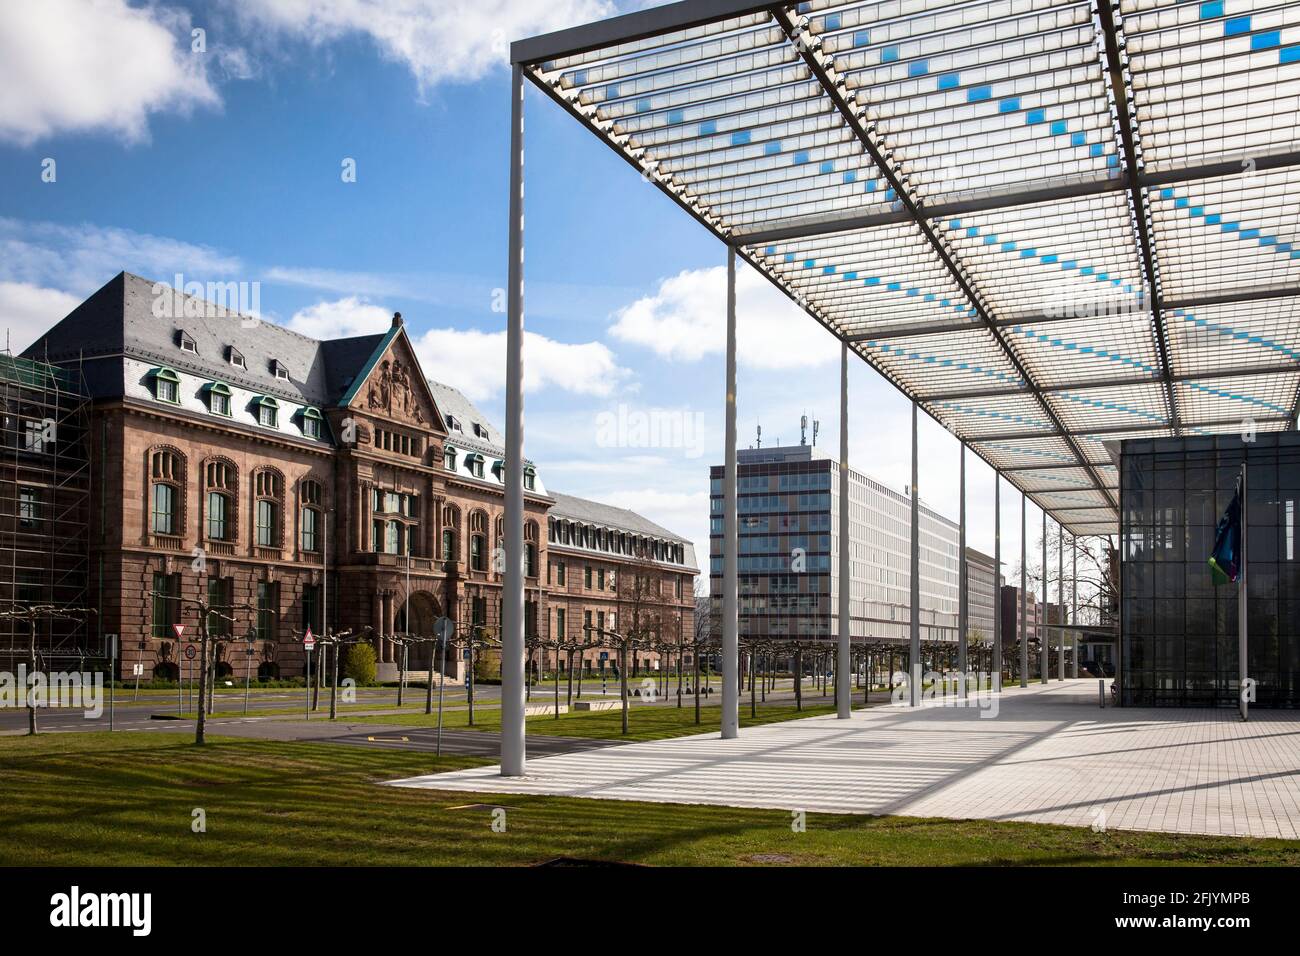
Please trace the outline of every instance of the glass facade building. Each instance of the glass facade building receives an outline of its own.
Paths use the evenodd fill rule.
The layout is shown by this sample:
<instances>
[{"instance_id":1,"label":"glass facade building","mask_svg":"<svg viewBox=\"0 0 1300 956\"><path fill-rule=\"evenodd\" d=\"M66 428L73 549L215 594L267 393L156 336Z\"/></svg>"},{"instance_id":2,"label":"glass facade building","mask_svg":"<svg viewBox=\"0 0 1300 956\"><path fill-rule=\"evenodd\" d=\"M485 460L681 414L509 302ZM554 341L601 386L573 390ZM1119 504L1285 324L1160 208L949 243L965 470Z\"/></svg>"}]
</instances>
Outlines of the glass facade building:
<instances>
[{"instance_id":1,"label":"glass facade building","mask_svg":"<svg viewBox=\"0 0 1300 956\"><path fill-rule=\"evenodd\" d=\"M1238 585L1213 585L1209 567L1216 525L1232 498L1243 461L1248 469L1246 502L1247 674L1256 681L1256 703L1261 706L1294 707L1300 705L1300 565L1296 537L1297 505L1300 500L1300 432L1260 432L1247 441L1240 435L1124 441L1120 446L1121 504L1121 696L1125 706L1236 706L1238 691Z\"/></svg>"},{"instance_id":2,"label":"glass facade building","mask_svg":"<svg viewBox=\"0 0 1300 956\"><path fill-rule=\"evenodd\" d=\"M810 445L739 450L738 454L739 632L742 637L836 639L839 633L838 594L839 464ZM851 639L908 642L910 610L910 499L867 476L849 470ZM955 641L958 622L959 533L957 524L920 504L921 632L922 641ZM723 466L711 468L710 574L712 595L722 594Z\"/></svg>"}]
</instances>

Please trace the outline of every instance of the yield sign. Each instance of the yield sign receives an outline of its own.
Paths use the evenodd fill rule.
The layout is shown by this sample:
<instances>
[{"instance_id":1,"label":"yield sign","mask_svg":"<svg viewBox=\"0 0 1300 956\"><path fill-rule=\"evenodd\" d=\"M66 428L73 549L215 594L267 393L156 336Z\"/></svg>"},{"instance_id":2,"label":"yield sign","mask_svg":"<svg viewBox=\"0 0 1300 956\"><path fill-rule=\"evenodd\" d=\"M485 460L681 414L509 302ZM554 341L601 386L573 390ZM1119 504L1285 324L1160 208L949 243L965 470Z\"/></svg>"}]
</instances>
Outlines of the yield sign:
<instances>
[{"instance_id":1,"label":"yield sign","mask_svg":"<svg viewBox=\"0 0 1300 956\"><path fill-rule=\"evenodd\" d=\"M303 638L303 644L306 651L311 651L316 643L316 639L312 633L310 627L308 627Z\"/></svg>"},{"instance_id":2,"label":"yield sign","mask_svg":"<svg viewBox=\"0 0 1300 956\"><path fill-rule=\"evenodd\" d=\"M178 639L182 638L186 625L180 624L174 624L173 627L175 633Z\"/></svg>"}]
</instances>

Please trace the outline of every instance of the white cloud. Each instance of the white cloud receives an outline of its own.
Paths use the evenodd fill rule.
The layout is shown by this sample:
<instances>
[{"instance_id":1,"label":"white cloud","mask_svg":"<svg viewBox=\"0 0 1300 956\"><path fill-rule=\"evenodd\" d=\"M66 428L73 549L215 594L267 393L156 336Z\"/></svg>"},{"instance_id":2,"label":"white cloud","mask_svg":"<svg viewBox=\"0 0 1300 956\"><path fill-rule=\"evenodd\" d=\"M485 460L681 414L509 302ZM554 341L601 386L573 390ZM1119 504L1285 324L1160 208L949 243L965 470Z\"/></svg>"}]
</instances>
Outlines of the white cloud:
<instances>
[{"instance_id":1,"label":"white cloud","mask_svg":"<svg viewBox=\"0 0 1300 956\"><path fill-rule=\"evenodd\" d=\"M239 259L209 247L127 229L102 227L85 223L73 226L47 222L32 222L0 217L0 280L58 287L74 293L89 294L122 270L172 284L176 273L183 273L186 280L207 281L239 275L243 267Z\"/></svg>"},{"instance_id":2,"label":"white cloud","mask_svg":"<svg viewBox=\"0 0 1300 956\"><path fill-rule=\"evenodd\" d=\"M353 296L330 302L320 302L296 312L287 323L288 328L316 339L327 339L360 336L385 331L391 327L392 313L383 307L369 303L363 299Z\"/></svg>"},{"instance_id":3,"label":"white cloud","mask_svg":"<svg viewBox=\"0 0 1300 956\"><path fill-rule=\"evenodd\" d=\"M81 301L78 297L55 289L39 287L31 284L0 281L0 312L7 338L0 346L7 346L13 354L18 354L42 334L71 312Z\"/></svg>"},{"instance_id":4,"label":"white cloud","mask_svg":"<svg viewBox=\"0 0 1300 956\"><path fill-rule=\"evenodd\" d=\"M269 28L318 46L354 34L368 35L385 56L408 67L423 89L445 82L473 82L507 61L510 41L606 17L616 10L607 0L413 0L230 0L248 25Z\"/></svg>"},{"instance_id":5,"label":"white cloud","mask_svg":"<svg viewBox=\"0 0 1300 956\"><path fill-rule=\"evenodd\" d=\"M413 338L425 374L435 380L458 388L474 401L485 400L504 390L506 333L446 328L430 330ZM526 391L534 392L551 385L577 394L608 396L630 373L618 366L615 355L601 342L562 343L536 333L526 332L524 343L524 382Z\"/></svg>"},{"instance_id":6,"label":"white cloud","mask_svg":"<svg viewBox=\"0 0 1300 956\"><path fill-rule=\"evenodd\" d=\"M690 362L725 351L726 320L726 268L689 270L662 281L657 291L619 310L609 332L617 339L649 348L665 359ZM817 367L838 361L838 342L753 269L743 265L737 273L737 342L739 361L746 366L764 369L783 369Z\"/></svg>"},{"instance_id":7,"label":"white cloud","mask_svg":"<svg viewBox=\"0 0 1300 956\"><path fill-rule=\"evenodd\" d=\"M60 132L107 131L133 142L146 137L149 114L167 110L187 112L196 106L219 106L221 99L207 79L204 54L191 53L189 15L163 7L130 7L122 0L42 0L38 2L8 2L0 4L0 137L25 145Z\"/></svg>"}]
</instances>

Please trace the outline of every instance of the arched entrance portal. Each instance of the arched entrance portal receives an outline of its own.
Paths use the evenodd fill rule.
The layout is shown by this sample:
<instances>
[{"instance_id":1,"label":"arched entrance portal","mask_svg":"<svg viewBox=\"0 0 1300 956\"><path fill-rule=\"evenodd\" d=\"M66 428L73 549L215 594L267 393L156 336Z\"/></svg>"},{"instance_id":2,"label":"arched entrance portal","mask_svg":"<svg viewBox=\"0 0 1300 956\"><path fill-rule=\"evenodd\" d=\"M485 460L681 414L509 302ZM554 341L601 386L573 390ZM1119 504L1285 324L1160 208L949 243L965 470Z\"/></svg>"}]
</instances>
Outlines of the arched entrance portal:
<instances>
[{"instance_id":1,"label":"arched entrance portal","mask_svg":"<svg viewBox=\"0 0 1300 956\"><path fill-rule=\"evenodd\" d=\"M413 592L397 612L394 627L396 633L408 633L426 638L434 636L434 625L441 612L438 602L432 595L424 592ZM410 670L436 670L436 663L431 668L431 656L435 643L426 641L411 646L408 658L408 666Z\"/></svg>"}]
</instances>

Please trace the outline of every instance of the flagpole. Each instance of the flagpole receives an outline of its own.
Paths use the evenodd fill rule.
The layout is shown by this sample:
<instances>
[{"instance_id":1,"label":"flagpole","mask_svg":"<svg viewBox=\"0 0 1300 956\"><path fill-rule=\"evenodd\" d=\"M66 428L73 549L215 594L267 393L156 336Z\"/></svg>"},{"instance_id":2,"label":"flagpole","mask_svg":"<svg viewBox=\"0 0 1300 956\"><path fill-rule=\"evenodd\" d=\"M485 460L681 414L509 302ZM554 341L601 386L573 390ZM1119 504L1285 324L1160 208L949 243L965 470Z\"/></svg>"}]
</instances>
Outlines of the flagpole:
<instances>
[{"instance_id":1,"label":"flagpole","mask_svg":"<svg viewBox=\"0 0 1300 956\"><path fill-rule=\"evenodd\" d=\"M1247 505L1247 473L1246 462L1242 461L1240 483L1240 556L1238 580L1239 681L1239 706L1242 721L1248 720L1247 682L1248 642L1247 638L1248 618L1247 595L1247 544L1248 528Z\"/></svg>"}]
</instances>

